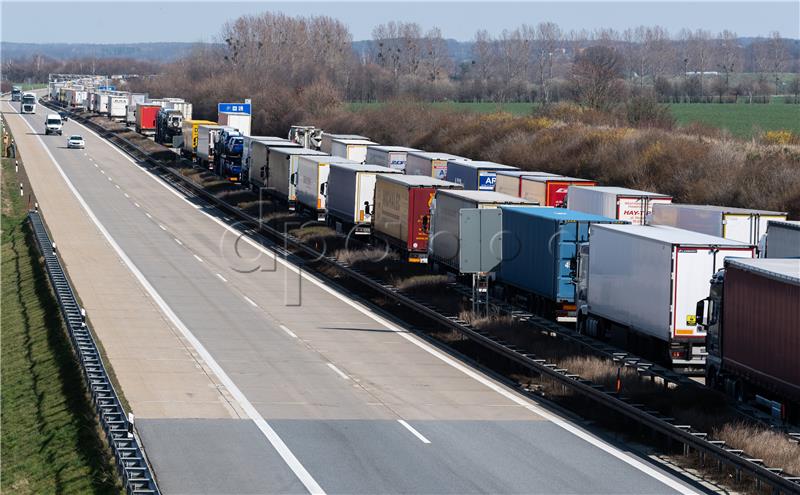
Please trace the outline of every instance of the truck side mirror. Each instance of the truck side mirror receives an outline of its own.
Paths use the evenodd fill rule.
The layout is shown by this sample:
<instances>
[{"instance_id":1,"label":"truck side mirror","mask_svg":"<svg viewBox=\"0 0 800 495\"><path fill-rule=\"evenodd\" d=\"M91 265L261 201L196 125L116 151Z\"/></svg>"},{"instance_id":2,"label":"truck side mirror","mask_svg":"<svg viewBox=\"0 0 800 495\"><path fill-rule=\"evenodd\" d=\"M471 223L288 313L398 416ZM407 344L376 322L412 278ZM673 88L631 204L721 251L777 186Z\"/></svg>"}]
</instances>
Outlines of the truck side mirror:
<instances>
[{"instance_id":1,"label":"truck side mirror","mask_svg":"<svg viewBox=\"0 0 800 495\"><path fill-rule=\"evenodd\" d=\"M327 196L327 182L320 184L320 194L323 196Z\"/></svg>"},{"instance_id":2,"label":"truck side mirror","mask_svg":"<svg viewBox=\"0 0 800 495\"><path fill-rule=\"evenodd\" d=\"M365 201L364 204L364 209L365 215L370 215L371 213L371 206L368 201Z\"/></svg>"},{"instance_id":3,"label":"truck side mirror","mask_svg":"<svg viewBox=\"0 0 800 495\"><path fill-rule=\"evenodd\" d=\"M707 309L708 299L704 299L697 302L695 316L697 325L704 325L705 317Z\"/></svg>"}]
</instances>

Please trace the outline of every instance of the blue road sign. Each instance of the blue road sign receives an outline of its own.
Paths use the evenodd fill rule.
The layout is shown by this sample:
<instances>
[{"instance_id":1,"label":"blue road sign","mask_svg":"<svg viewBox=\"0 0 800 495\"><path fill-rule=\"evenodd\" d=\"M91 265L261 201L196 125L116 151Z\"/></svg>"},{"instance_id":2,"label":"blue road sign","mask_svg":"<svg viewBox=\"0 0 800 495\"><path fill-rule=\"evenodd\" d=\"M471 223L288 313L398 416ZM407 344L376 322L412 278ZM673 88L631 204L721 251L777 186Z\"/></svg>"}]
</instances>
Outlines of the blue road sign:
<instances>
[{"instance_id":1,"label":"blue road sign","mask_svg":"<svg viewBox=\"0 0 800 495\"><path fill-rule=\"evenodd\" d=\"M218 103L218 113L234 114L251 115L251 103Z\"/></svg>"}]
</instances>

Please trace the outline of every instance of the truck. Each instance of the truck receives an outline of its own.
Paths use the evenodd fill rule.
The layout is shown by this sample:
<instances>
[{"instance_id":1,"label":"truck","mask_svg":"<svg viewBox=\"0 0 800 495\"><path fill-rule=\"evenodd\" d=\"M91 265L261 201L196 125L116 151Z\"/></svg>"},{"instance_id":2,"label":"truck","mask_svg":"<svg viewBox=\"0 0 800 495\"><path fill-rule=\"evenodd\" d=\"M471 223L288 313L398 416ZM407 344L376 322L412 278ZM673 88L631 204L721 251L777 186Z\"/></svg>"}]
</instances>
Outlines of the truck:
<instances>
[{"instance_id":1,"label":"truck","mask_svg":"<svg viewBox=\"0 0 800 495\"><path fill-rule=\"evenodd\" d=\"M310 125L292 125L288 134L288 140L308 149L319 150L322 142L322 138L323 130Z\"/></svg>"},{"instance_id":2,"label":"truck","mask_svg":"<svg viewBox=\"0 0 800 495\"><path fill-rule=\"evenodd\" d=\"M767 222L766 236L764 240L764 247L762 257L767 258L800 258L800 221L773 221Z\"/></svg>"},{"instance_id":3,"label":"truck","mask_svg":"<svg viewBox=\"0 0 800 495\"><path fill-rule=\"evenodd\" d=\"M449 160L454 160L469 161L466 158L446 153L418 151L408 151L405 172L408 175L418 175L430 177L444 181L447 176L447 164Z\"/></svg>"},{"instance_id":4,"label":"truck","mask_svg":"<svg viewBox=\"0 0 800 495\"><path fill-rule=\"evenodd\" d=\"M570 187L589 187L598 185L595 181L584 179L563 176L537 175L524 175L520 177L520 197L534 201L544 206L566 207L566 198Z\"/></svg>"},{"instance_id":5,"label":"truck","mask_svg":"<svg viewBox=\"0 0 800 495\"><path fill-rule=\"evenodd\" d=\"M21 101L22 91L21 87L19 86L14 86L12 87L11 96L11 101Z\"/></svg>"},{"instance_id":6,"label":"truck","mask_svg":"<svg viewBox=\"0 0 800 495\"><path fill-rule=\"evenodd\" d=\"M251 133L251 115L225 113L223 112L218 114L219 125L233 128L238 130L244 136L249 136Z\"/></svg>"},{"instance_id":7,"label":"truck","mask_svg":"<svg viewBox=\"0 0 800 495\"><path fill-rule=\"evenodd\" d=\"M594 224L591 228L588 250L581 248L578 263L578 331L589 335L602 337L622 332L629 343L632 351L662 362L677 371L688 374L703 374L705 369L705 331L696 321L696 302L707 294L709 278L721 268L726 257L754 258L756 247L740 242L666 226Z\"/></svg>"},{"instance_id":8,"label":"truck","mask_svg":"<svg viewBox=\"0 0 800 495\"><path fill-rule=\"evenodd\" d=\"M191 160L195 160L198 141L198 130L200 125L216 125L216 122L207 120L191 119L184 119L182 125L182 130L183 144L180 155Z\"/></svg>"},{"instance_id":9,"label":"truck","mask_svg":"<svg viewBox=\"0 0 800 495\"><path fill-rule=\"evenodd\" d=\"M367 151L367 146L378 144L370 140L362 139L336 138L331 140L331 155L350 160L359 163L365 163Z\"/></svg>"},{"instance_id":10,"label":"truck","mask_svg":"<svg viewBox=\"0 0 800 495\"><path fill-rule=\"evenodd\" d=\"M547 172L535 171L511 170L512 171L501 170L496 172L495 191L513 196L522 197L522 178L529 176L546 176L555 177L559 175Z\"/></svg>"},{"instance_id":11,"label":"truck","mask_svg":"<svg viewBox=\"0 0 800 495\"><path fill-rule=\"evenodd\" d=\"M167 99L162 106L163 108L171 110L176 110L180 112L184 119L192 119L192 114L193 108L192 104L181 99Z\"/></svg>"},{"instance_id":12,"label":"truck","mask_svg":"<svg viewBox=\"0 0 800 495\"><path fill-rule=\"evenodd\" d=\"M126 117L128 99L126 95L122 94L120 95L109 95L108 104L108 117L114 120L123 121Z\"/></svg>"},{"instance_id":13,"label":"truck","mask_svg":"<svg viewBox=\"0 0 800 495\"><path fill-rule=\"evenodd\" d=\"M203 124L198 127L197 135L196 158L197 164L204 168L217 172L214 168L215 162L215 148L218 134L226 127L215 124Z\"/></svg>"},{"instance_id":14,"label":"truck","mask_svg":"<svg viewBox=\"0 0 800 495\"><path fill-rule=\"evenodd\" d=\"M800 259L729 259L725 260L724 269L717 272L711 280L708 296L697 303L696 318L707 334L706 386L723 390L741 401L753 402L768 409L775 418L793 422L800 420L800 366L797 361L800 350Z\"/></svg>"},{"instance_id":15,"label":"truck","mask_svg":"<svg viewBox=\"0 0 800 495\"><path fill-rule=\"evenodd\" d=\"M557 207L501 207L503 232L502 259L496 280L504 285L504 295L535 313L557 321L573 323L577 321L576 288L578 250L581 244L589 242L591 227L596 224L623 224L628 222Z\"/></svg>"},{"instance_id":16,"label":"truck","mask_svg":"<svg viewBox=\"0 0 800 495\"><path fill-rule=\"evenodd\" d=\"M485 191L450 189L437 189L431 209L431 217L430 240L428 244L428 258L445 269L459 271L460 210L466 208L498 208L503 205L528 206L537 206L536 203L520 198L491 191Z\"/></svg>"},{"instance_id":17,"label":"truck","mask_svg":"<svg viewBox=\"0 0 800 495\"><path fill-rule=\"evenodd\" d=\"M21 97L20 109L20 113L25 114L36 114L36 105L37 101L35 93L29 92L24 92Z\"/></svg>"},{"instance_id":18,"label":"truck","mask_svg":"<svg viewBox=\"0 0 800 495\"><path fill-rule=\"evenodd\" d=\"M155 134L156 126L156 119L161 106L157 104L147 103L138 103L136 110L136 117L135 128L138 133L147 135L151 135Z\"/></svg>"},{"instance_id":19,"label":"truck","mask_svg":"<svg viewBox=\"0 0 800 495\"><path fill-rule=\"evenodd\" d=\"M102 115L108 115L109 112L110 94L102 92L96 93L95 102L95 111ZM74 101L72 104L74 105Z\"/></svg>"},{"instance_id":20,"label":"truck","mask_svg":"<svg viewBox=\"0 0 800 495\"><path fill-rule=\"evenodd\" d=\"M436 191L440 189L463 189L460 185L427 176L420 175L380 174L376 177L374 209L372 215L373 225L372 229L373 237L381 240L395 249L400 251L410 263L428 263L428 245L431 223L431 207Z\"/></svg>"},{"instance_id":21,"label":"truck","mask_svg":"<svg viewBox=\"0 0 800 495\"><path fill-rule=\"evenodd\" d=\"M758 245L762 236L766 233L767 223L771 220L786 220L787 212L782 212L707 205L674 204L656 203L653 207L650 223L656 225L667 225L743 242L750 244Z\"/></svg>"},{"instance_id":22,"label":"truck","mask_svg":"<svg viewBox=\"0 0 800 495\"><path fill-rule=\"evenodd\" d=\"M371 225L374 209L376 177L388 174L402 174L401 170L377 165L363 164L331 163L329 172L327 192L327 212L326 219L329 225L333 226L340 233L351 232L357 235L370 235L372 230Z\"/></svg>"},{"instance_id":23,"label":"truck","mask_svg":"<svg viewBox=\"0 0 800 495\"><path fill-rule=\"evenodd\" d=\"M182 136L182 125L184 117L180 110L174 109L168 109L160 108L156 116L155 142L169 146L173 146L173 139L178 136Z\"/></svg>"},{"instance_id":24,"label":"truck","mask_svg":"<svg viewBox=\"0 0 800 495\"><path fill-rule=\"evenodd\" d=\"M345 158L326 155L322 156L300 155L297 161L297 169L295 180L297 207L308 212L319 221L325 221L326 217L327 197L327 185L331 163L342 163L359 164Z\"/></svg>"},{"instance_id":25,"label":"truck","mask_svg":"<svg viewBox=\"0 0 800 495\"><path fill-rule=\"evenodd\" d=\"M275 136L244 136L244 141L242 153L241 178L242 185L247 186L251 185L249 181L252 158L251 157L254 143L258 141L263 141L273 143L282 143L288 146L301 146L286 139ZM263 186L259 185L252 188L254 191ZM267 166L266 162L262 165Z\"/></svg>"},{"instance_id":26,"label":"truck","mask_svg":"<svg viewBox=\"0 0 800 495\"><path fill-rule=\"evenodd\" d=\"M53 134L62 135L62 128L63 124L60 115L56 113L47 114L45 121L45 135Z\"/></svg>"},{"instance_id":27,"label":"truck","mask_svg":"<svg viewBox=\"0 0 800 495\"><path fill-rule=\"evenodd\" d=\"M267 188L268 192L286 203L291 211L295 210L297 199L296 188L298 161L301 156L330 157L323 152L303 147L294 142L287 145L282 143L257 145L254 149L253 157L259 156L258 163L263 165L250 170L250 178L253 189L262 188Z\"/></svg>"},{"instance_id":28,"label":"truck","mask_svg":"<svg viewBox=\"0 0 800 495\"><path fill-rule=\"evenodd\" d=\"M136 108L139 103L144 103L147 99L148 94L144 93L128 93L127 97L126 110L126 116L125 121L126 125L134 125L136 121Z\"/></svg>"},{"instance_id":29,"label":"truck","mask_svg":"<svg viewBox=\"0 0 800 495\"><path fill-rule=\"evenodd\" d=\"M652 212L653 205L659 203L672 203L671 196L650 192L620 187L601 186L585 187L577 187L571 186L568 191L567 198L567 208L570 209L628 221L635 225L645 225L648 217Z\"/></svg>"},{"instance_id":30,"label":"truck","mask_svg":"<svg viewBox=\"0 0 800 495\"><path fill-rule=\"evenodd\" d=\"M332 141L335 139L370 140L368 137L352 134L336 134L323 132L321 135L320 144L320 150L327 154L332 155Z\"/></svg>"},{"instance_id":31,"label":"truck","mask_svg":"<svg viewBox=\"0 0 800 495\"><path fill-rule=\"evenodd\" d=\"M462 184L465 190L495 191L496 172L502 170L519 170L515 167L501 164L489 161L466 161L458 159L452 159L448 161L446 181Z\"/></svg>"},{"instance_id":32,"label":"truck","mask_svg":"<svg viewBox=\"0 0 800 495\"><path fill-rule=\"evenodd\" d=\"M413 148L398 146L385 146L379 145L377 146L368 146L365 162L367 163L395 169L405 172L407 161L407 156L409 152L420 151Z\"/></svg>"}]
</instances>

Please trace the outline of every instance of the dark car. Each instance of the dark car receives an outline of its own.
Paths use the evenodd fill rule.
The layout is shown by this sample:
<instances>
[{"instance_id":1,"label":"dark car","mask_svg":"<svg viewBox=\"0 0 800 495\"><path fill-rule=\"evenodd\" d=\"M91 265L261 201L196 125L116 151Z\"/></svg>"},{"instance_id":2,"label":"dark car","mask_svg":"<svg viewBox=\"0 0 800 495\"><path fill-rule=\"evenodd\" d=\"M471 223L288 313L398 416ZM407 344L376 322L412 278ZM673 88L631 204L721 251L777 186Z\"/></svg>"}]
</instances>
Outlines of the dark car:
<instances>
[{"instance_id":1,"label":"dark car","mask_svg":"<svg viewBox=\"0 0 800 495\"><path fill-rule=\"evenodd\" d=\"M59 114L62 120L63 121L65 122L69 120L68 117L69 116L67 112L63 111L60 111Z\"/></svg>"}]
</instances>

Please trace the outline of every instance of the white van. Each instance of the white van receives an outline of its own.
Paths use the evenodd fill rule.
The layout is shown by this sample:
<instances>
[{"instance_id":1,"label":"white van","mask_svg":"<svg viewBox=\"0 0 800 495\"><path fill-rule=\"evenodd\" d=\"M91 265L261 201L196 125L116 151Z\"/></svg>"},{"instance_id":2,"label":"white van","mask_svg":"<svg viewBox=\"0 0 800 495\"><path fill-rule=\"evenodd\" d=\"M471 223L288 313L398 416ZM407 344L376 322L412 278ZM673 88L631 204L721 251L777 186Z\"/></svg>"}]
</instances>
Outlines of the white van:
<instances>
[{"instance_id":1,"label":"white van","mask_svg":"<svg viewBox=\"0 0 800 495\"><path fill-rule=\"evenodd\" d=\"M62 135L62 125L63 125L61 117L58 114L52 113L47 115L45 123L45 135L53 134Z\"/></svg>"}]
</instances>

